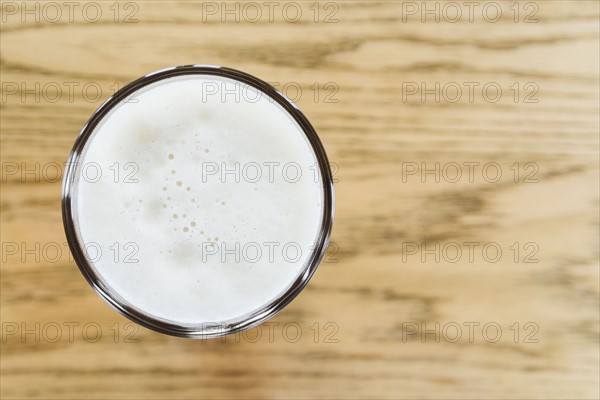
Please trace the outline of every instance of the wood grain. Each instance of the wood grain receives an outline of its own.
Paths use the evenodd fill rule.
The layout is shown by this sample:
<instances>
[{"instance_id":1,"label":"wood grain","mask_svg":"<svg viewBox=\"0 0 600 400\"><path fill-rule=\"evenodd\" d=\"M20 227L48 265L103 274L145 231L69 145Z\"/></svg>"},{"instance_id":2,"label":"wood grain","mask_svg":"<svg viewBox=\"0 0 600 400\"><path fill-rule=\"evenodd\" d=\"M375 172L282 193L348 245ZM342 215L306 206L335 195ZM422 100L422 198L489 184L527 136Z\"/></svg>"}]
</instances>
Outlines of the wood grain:
<instances>
[{"instance_id":1,"label":"wood grain","mask_svg":"<svg viewBox=\"0 0 600 400\"><path fill-rule=\"evenodd\" d=\"M193 398L599 398L599 74L599 6L597 1L541 1L516 3L521 12L516 23L509 8L515 3L498 1L504 16L493 24L476 11L471 23L461 2L463 17L458 23L421 19L421 14L407 15L407 2L353 2L319 3L319 22L314 21L314 2L296 2L304 12L299 22L291 23L279 11L271 21L264 15L258 22L221 20L221 14L207 15L207 3L154 1L116 4L121 13L115 23L112 2L98 2L104 15L95 23L83 19L80 3L71 22L65 13L57 22L14 14L14 2L3 2L0 34L2 191L1 347L1 397L50 399ZM53 181L49 165L63 165L80 128L113 89L151 71L169 66L192 63L216 64L241 69L271 82L303 89L297 103L317 129L331 160L336 164L336 216L332 251L304 292L268 325L241 336L223 340L195 341L164 336L132 325L107 306L89 287L68 255L60 211L60 182ZM430 175L405 175L412 166L462 166L463 177L456 183ZM412 84L434 89L437 81L441 87L455 82L466 91L455 103L450 91L437 102L434 95L407 95ZM458 243L464 253L457 262L411 251L411 243L431 250ZM485 243L494 243L504 251L498 262L487 261L480 251ZM494 103L478 90L490 82L502 88L502 98ZM502 178L489 183L480 172L489 162L500 167ZM471 183L464 163L480 163ZM525 262L528 242L538 247L532 262ZM480 243L471 262L464 243ZM473 100L468 99L465 83L478 83ZM136 22L124 24L125 15L134 9ZM525 182L526 163L536 182ZM49 246L63 247L55 261ZM535 22L523 22L533 9L536 5ZM322 21L334 9L336 23ZM454 342L456 325L462 327L462 336ZM67 85L76 85L73 98L69 98ZM63 332L53 344L56 324ZM495 344L495 324L503 330ZM473 337L469 338L468 323L475 323ZM98 99L93 99L95 86L103 90ZM23 168L39 171L22 177ZM513 244L521 249L515 262ZM521 173L515 183L514 164ZM97 326L103 334L94 342Z\"/></svg>"}]
</instances>

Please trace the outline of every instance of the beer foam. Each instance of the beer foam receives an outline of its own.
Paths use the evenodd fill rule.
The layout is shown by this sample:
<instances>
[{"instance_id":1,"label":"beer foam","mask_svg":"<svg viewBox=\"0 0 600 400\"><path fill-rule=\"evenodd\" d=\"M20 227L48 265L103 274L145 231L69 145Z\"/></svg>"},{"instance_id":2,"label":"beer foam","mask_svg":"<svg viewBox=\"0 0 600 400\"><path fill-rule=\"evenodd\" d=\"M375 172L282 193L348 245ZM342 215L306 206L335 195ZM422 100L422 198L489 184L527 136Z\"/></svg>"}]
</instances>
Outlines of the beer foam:
<instances>
[{"instance_id":1,"label":"beer foam","mask_svg":"<svg viewBox=\"0 0 600 400\"><path fill-rule=\"evenodd\" d=\"M264 307L289 289L306 267L319 232L322 219L324 194L316 156L302 129L287 111L266 94L229 78L198 74L164 79L144 87L115 106L96 127L84 148L78 163L75 205L79 240L86 247L88 261L110 289L127 302L144 313L179 324L195 324L221 322L241 318Z\"/></svg>"}]
</instances>

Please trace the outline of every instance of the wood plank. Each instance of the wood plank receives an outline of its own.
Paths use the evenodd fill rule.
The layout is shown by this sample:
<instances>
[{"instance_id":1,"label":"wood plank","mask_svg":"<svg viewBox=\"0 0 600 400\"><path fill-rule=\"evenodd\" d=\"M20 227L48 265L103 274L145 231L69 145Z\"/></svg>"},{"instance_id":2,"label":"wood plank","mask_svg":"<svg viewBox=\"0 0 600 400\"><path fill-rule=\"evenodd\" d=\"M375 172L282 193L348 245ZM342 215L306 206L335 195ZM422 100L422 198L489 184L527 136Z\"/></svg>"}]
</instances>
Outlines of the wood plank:
<instances>
[{"instance_id":1,"label":"wood plank","mask_svg":"<svg viewBox=\"0 0 600 400\"><path fill-rule=\"evenodd\" d=\"M463 16L456 24L442 11L421 23L423 2L321 2L316 23L313 2L280 3L271 22L265 5L258 3L263 15L254 23L240 10L240 22L222 20L224 3L141 1L120 4L116 23L113 2L98 2L102 15L96 23L77 5L71 22L63 3L61 17L54 23L45 2L39 3L39 23L33 14L22 15L21 2L3 2L0 35L2 192L0 197L2 257L0 288L2 329L0 394L2 398L72 399L177 398L599 398L599 130L599 10L597 1L540 1L516 3L520 13L515 23L512 2L482 2L469 22L467 6L457 1ZM144 74L167 66L192 63L219 64L247 71L287 91L315 126L336 169L336 215L332 250L305 291L268 325L222 340L197 341L168 337L131 324L103 303L88 286L69 255L62 226L58 178L78 131L96 108L119 87ZM483 7L500 7L504 14L497 23L489 22L490 14L482 14ZM299 6L303 16L294 24L282 9ZM431 2L426 5L450 12L448 2ZM433 169L439 164L439 181L422 169ZM125 16L134 11L135 23L124 23ZM495 101L493 88L501 87L502 97ZM230 2L226 5L243 10L246 4ZM493 253L497 247L503 252L497 261ZM454 182L457 164L462 177Z\"/></svg>"}]
</instances>

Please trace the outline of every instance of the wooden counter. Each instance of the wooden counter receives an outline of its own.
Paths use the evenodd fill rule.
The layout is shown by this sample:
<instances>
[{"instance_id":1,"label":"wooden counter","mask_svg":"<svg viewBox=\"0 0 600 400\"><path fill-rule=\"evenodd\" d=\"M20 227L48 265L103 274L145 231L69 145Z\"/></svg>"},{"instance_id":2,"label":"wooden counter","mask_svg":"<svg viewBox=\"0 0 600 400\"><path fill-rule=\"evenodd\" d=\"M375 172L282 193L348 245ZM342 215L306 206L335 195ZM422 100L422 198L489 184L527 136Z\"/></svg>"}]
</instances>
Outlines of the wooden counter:
<instances>
[{"instance_id":1,"label":"wooden counter","mask_svg":"<svg viewBox=\"0 0 600 400\"><path fill-rule=\"evenodd\" d=\"M299 2L291 3L107 2L63 4L27 3L27 13L19 2L2 1L0 70L2 83L1 138L2 180L1 207L2 258L1 277L1 395L2 399L329 398L423 398L440 399L490 398L599 399L599 7L596 1L481 2L471 6L463 2ZM60 204L62 168L78 132L92 112L119 87L143 74L169 66L194 63L223 65L245 71L270 82L294 99L316 128L335 167L336 211L331 251L304 292L268 325L224 340L197 341L169 337L135 326L108 307L90 288L70 258L62 225Z\"/></svg>"}]
</instances>

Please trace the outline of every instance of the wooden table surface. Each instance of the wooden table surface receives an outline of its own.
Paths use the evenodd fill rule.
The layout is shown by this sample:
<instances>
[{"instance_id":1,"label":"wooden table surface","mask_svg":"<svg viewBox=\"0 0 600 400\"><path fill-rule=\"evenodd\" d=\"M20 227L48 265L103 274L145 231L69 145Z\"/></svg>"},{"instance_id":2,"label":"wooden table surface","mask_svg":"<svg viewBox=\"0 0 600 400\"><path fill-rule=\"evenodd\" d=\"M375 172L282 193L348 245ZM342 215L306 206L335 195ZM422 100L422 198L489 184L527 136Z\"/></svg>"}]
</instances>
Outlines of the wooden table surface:
<instances>
[{"instance_id":1,"label":"wooden table surface","mask_svg":"<svg viewBox=\"0 0 600 400\"><path fill-rule=\"evenodd\" d=\"M406 2L296 2L288 3L158 2L27 3L2 1L1 54L2 261L1 274L1 394L2 399L241 398L540 398L599 399L599 2L591 1ZM60 217L60 175L77 134L91 113L120 86L140 76L168 66L195 63L224 65L245 71L274 84L296 102L317 129L336 171L336 218L329 255L301 295L269 324L223 340L200 341L163 336L132 324L109 307L88 286L69 255Z\"/></svg>"}]
</instances>

